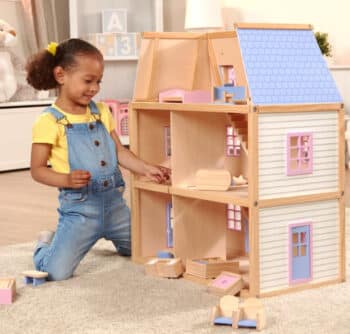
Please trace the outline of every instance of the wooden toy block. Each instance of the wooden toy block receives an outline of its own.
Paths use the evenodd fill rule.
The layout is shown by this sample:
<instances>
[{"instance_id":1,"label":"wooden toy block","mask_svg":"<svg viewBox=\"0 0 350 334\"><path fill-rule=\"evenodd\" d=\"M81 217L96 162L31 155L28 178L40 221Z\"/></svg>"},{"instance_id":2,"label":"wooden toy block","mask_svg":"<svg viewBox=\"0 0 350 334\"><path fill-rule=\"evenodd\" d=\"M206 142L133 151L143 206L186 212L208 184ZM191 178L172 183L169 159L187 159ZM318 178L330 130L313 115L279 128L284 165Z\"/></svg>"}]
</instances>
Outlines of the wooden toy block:
<instances>
[{"instance_id":1,"label":"wooden toy block","mask_svg":"<svg viewBox=\"0 0 350 334\"><path fill-rule=\"evenodd\" d=\"M212 311L211 322L214 325L227 325L232 326L232 317L234 313L238 310L239 304L239 298L236 297L231 295L224 295L224 296L220 298L220 300L219 305L215 306Z\"/></svg>"},{"instance_id":2,"label":"wooden toy block","mask_svg":"<svg viewBox=\"0 0 350 334\"><path fill-rule=\"evenodd\" d=\"M16 282L15 278L0 278L0 304L8 305L13 303L15 298L16 292Z\"/></svg>"},{"instance_id":3,"label":"wooden toy block","mask_svg":"<svg viewBox=\"0 0 350 334\"><path fill-rule=\"evenodd\" d=\"M28 270L30 271L25 271L22 273L24 276L24 281L26 285L31 284L34 286L37 286L42 284L46 282L46 278L47 278L48 274L47 272L43 272L34 270Z\"/></svg>"},{"instance_id":4,"label":"wooden toy block","mask_svg":"<svg viewBox=\"0 0 350 334\"><path fill-rule=\"evenodd\" d=\"M201 169L196 172L195 179L195 185L198 190L207 190L220 191L224 191L228 190L231 184L231 175L229 171L222 169Z\"/></svg>"},{"instance_id":5,"label":"wooden toy block","mask_svg":"<svg viewBox=\"0 0 350 334\"><path fill-rule=\"evenodd\" d=\"M155 258L148 261L145 265L145 270L146 274L168 278L177 278L181 276L183 274L184 270L181 259L177 258L169 259L165 259Z\"/></svg>"},{"instance_id":6,"label":"wooden toy block","mask_svg":"<svg viewBox=\"0 0 350 334\"><path fill-rule=\"evenodd\" d=\"M210 282L212 282L213 279L209 278L205 278L197 276L192 275L185 272L184 271L183 278L187 280L188 280L197 284L199 284L207 287Z\"/></svg>"},{"instance_id":7,"label":"wooden toy block","mask_svg":"<svg viewBox=\"0 0 350 334\"><path fill-rule=\"evenodd\" d=\"M235 273L224 271L215 279L211 282L209 283L208 288L208 292L209 292L222 296L227 294L234 295L238 294L243 287L243 283L241 275Z\"/></svg>"},{"instance_id":8,"label":"wooden toy block","mask_svg":"<svg viewBox=\"0 0 350 334\"><path fill-rule=\"evenodd\" d=\"M240 307L233 312L233 319L232 326L234 329L243 328L255 328L259 331L266 327L266 320L265 311L263 305L259 299L255 298L248 298L238 306Z\"/></svg>"},{"instance_id":9,"label":"wooden toy block","mask_svg":"<svg viewBox=\"0 0 350 334\"><path fill-rule=\"evenodd\" d=\"M186 264L186 273L191 275L200 277L205 278L215 278L223 271L233 272L238 273L239 271L239 265L238 261L234 260L227 260L219 258L206 258L204 259L187 259Z\"/></svg>"},{"instance_id":10,"label":"wooden toy block","mask_svg":"<svg viewBox=\"0 0 350 334\"><path fill-rule=\"evenodd\" d=\"M188 91L181 89L172 89L164 91L163 91L159 93L159 102L162 103L210 103L211 101L211 95L209 91L199 90Z\"/></svg>"}]
</instances>

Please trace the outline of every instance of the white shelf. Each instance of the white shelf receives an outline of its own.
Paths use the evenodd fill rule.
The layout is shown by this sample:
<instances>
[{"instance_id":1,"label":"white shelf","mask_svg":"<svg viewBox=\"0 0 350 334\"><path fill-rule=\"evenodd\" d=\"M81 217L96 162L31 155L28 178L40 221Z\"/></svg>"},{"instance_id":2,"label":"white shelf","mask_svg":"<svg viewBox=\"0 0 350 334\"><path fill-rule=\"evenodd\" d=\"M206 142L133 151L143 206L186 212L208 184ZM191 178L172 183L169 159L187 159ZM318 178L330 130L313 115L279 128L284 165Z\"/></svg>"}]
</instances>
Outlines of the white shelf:
<instances>
[{"instance_id":1,"label":"white shelf","mask_svg":"<svg viewBox=\"0 0 350 334\"><path fill-rule=\"evenodd\" d=\"M0 103L0 109L11 108L15 108L35 106L46 106L51 105L54 101L54 99L50 99L46 100L36 100L24 101L20 101L8 102Z\"/></svg>"},{"instance_id":2,"label":"white shelf","mask_svg":"<svg viewBox=\"0 0 350 334\"><path fill-rule=\"evenodd\" d=\"M111 57L105 56L104 59L104 61L137 61L138 59L139 58L135 56L131 57Z\"/></svg>"}]
</instances>

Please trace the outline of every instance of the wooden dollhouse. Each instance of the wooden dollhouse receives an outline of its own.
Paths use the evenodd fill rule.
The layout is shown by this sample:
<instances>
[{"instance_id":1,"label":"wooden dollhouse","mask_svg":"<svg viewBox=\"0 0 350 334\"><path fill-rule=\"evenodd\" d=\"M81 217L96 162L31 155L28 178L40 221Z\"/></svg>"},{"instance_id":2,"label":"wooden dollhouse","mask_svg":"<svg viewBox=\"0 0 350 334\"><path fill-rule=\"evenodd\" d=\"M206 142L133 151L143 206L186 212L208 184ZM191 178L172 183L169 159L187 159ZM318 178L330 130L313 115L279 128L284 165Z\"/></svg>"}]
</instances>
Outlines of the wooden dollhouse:
<instances>
[{"instance_id":1,"label":"wooden dollhouse","mask_svg":"<svg viewBox=\"0 0 350 334\"><path fill-rule=\"evenodd\" d=\"M131 148L139 157L155 164L172 166L172 184L154 184L134 175L132 182L132 249L134 262L143 262L169 245L169 205L172 209L171 222L173 240L170 250L185 263L188 259L211 258L233 259L242 256L249 257L249 295L268 296L345 281L344 170L344 111L342 101L315 39L311 25L249 24L237 24L234 31L206 33L144 33L142 41L133 101L130 112ZM232 176L242 175L249 181L246 187L231 187L225 191L208 191L195 189L195 175L199 169L220 169L229 171ZM183 103L174 96L170 103L159 103L159 94L169 90L197 91L210 92L213 103ZM171 150L165 150L170 140ZM237 145L243 149L234 150Z\"/></svg>"}]
</instances>

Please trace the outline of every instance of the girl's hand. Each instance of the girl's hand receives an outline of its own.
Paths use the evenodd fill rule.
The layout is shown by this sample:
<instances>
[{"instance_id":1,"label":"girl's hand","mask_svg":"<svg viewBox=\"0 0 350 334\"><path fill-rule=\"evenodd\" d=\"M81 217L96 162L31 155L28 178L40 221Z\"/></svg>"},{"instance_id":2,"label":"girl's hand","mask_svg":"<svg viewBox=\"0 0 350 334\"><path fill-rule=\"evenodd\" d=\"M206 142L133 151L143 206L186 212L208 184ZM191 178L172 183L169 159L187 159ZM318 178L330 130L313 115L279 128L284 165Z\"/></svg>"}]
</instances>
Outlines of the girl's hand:
<instances>
[{"instance_id":1,"label":"girl's hand","mask_svg":"<svg viewBox=\"0 0 350 334\"><path fill-rule=\"evenodd\" d=\"M146 164L145 167L146 171L145 172L145 176L151 180L158 183L165 183L170 182L171 174L171 169L162 166L158 166Z\"/></svg>"},{"instance_id":2,"label":"girl's hand","mask_svg":"<svg viewBox=\"0 0 350 334\"><path fill-rule=\"evenodd\" d=\"M79 188L83 187L87 185L91 177L91 175L88 171L82 170L75 170L68 174L68 187L71 188Z\"/></svg>"}]
</instances>

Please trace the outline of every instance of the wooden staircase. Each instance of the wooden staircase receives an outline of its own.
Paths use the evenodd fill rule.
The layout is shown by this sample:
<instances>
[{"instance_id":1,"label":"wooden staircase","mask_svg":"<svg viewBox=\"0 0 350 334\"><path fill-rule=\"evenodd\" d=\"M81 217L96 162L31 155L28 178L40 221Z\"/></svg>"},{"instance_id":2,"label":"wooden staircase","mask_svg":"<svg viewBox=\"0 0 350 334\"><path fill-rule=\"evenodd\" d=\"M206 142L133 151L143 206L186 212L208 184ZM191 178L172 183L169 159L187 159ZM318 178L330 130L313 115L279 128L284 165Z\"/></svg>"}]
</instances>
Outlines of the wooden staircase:
<instances>
[{"instance_id":1,"label":"wooden staircase","mask_svg":"<svg viewBox=\"0 0 350 334\"><path fill-rule=\"evenodd\" d=\"M245 115L237 114L232 114L231 116L230 114L230 119L232 126L236 131L241 144L241 146L244 152L248 155L248 136L247 131L248 133L247 124L248 126L247 121Z\"/></svg>"}]
</instances>

